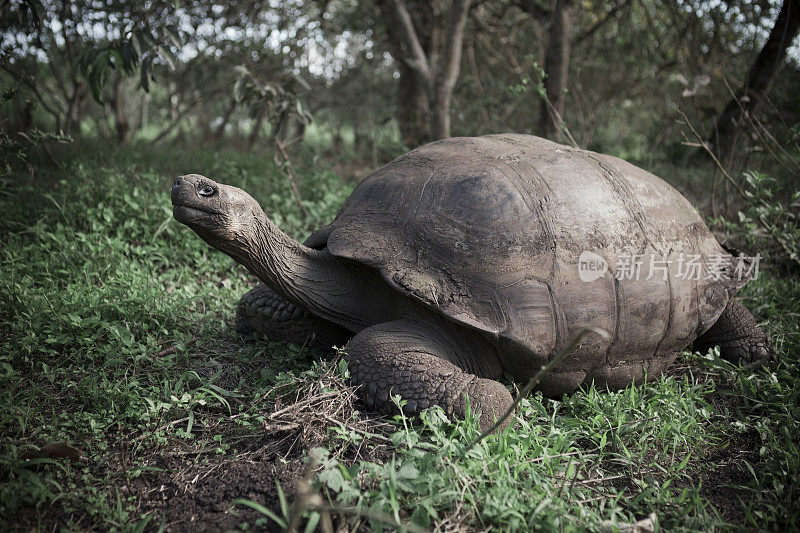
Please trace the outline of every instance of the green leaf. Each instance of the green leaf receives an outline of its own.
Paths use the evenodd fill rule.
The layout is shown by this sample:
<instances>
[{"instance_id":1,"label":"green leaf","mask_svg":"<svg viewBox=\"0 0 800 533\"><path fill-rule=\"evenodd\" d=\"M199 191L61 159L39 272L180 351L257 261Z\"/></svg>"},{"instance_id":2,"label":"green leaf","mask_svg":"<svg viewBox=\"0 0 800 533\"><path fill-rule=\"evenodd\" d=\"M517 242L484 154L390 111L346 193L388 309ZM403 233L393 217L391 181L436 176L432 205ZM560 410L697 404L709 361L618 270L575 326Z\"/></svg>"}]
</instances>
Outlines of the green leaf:
<instances>
[{"instance_id":1,"label":"green leaf","mask_svg":"<svg viewBox=\"0 0 800 533\"><path fill-rule=\"evenodd\" d=\"M77 55L71 67L70 71L70 75L73 80L77 78L77 75L80 70L85 76L85 68L86 66L85 59L87 52L85 51L80 51Z\"/></svg>"},{"instance_id":2,"label":"green leaf","mask_svg":"<svg viewBox=\"0 0 800 533\"><path fill-rule=\"evenodd\" d=\"M312 533L315 531L320 519L320 514L317 512L313 512L310 517L306 525L305 529L305 533Z\"/></svg>"},{"instance_id":3,"label":"green leaf","mask_svg":"<svg viewBox=\"0 0 800 533\"><path fill-rule=\"evenodd\" d=\"M247 82L247 77L243 76L236 80L234 87L233 94L234 98L237 102L241 102L243 99Z\"/></svg>"},{"instance_id":4,"label":"green leaf","mask_svg":"<svg viewBox=\"0 0 800 533\"><path fill-rule=\"evenodd\" d=\"M171 213L160 225L155 232L152 238L152 241L155 242L158 237L169 225L173 219L173 217Z\"/></svg>"},{"instance_id":5,"label":"green leaf","mask_svg":"<svg viewBox=\"0 0 800 533\"><path fill-rule=\"evenodd\" d=\"M419 472L417 468L412 464L404 464L397 473L397 476L402 479L415 479L419 476Z\"/></svg>"},{"instance_id":6,"label":"green leaf","mask_svg":"<svg viewBox=\"0 0 800 533\"><path fill-rule=\"evenodd\" d=\"M284 517L289 517L289 509L288 502L286 498L285 494L279 482L276 479L276 487L277 493L279 500L282 513Z\"/></svg>"},{"instance_id":7,"label":"green leaf","mask_svg":"<svg viewBox=\"0 0 800 533\"><path fill-rule=\"evenodd\" d=\"M318 477L319 480L327 485L327 487L336 492L341 492L342 488L344 484L344 480L341 473L335 469L328 469L321 472Z\"/></svg>"},{"instance_id":8,"label":"green leaf","mask_svg":"<svg viewBox=\"0 0 800 533\"><path fill-rule=\"evenodd\" d=\"M96 102L102 105L102 89L106 76L107 71L109 64L109 58L111 54L111 50L105 50L96 55L94 60L87 79L90 91L93 98Z\"/></svg>"},{"instance_id":9,"label":"green leaf","mask_svg":"<svg viewBox=\"0 0 800 533\"><path fill-rule=\"evenodd\" d=\"M284 529L288 528L288 524L273 512L261 504L258 503L251 500L243 499L237 499L232 503L247 506L256 511L263 514L275 522L280 527Z\"/></svg>"},{"instance_id":10,"label":"green leaf","mask_svg":"<svg viewBox=\"0 0 800 533\"><path fill-rule=\"evenodd\" d=\"M170 40L176 47L181 48L183 44L182 39L181 39L176 27L173 25L169 25L165 27L165 32Z\"/></svg>"},{"instance_id":11,"label":"green leaf","mask_svg":"<svg viewBox=\"0 0 800 533\"><path fill-rule=\"evenodd\" d=\"M130 41L126 41L121 48L121 54L122 66L125 71L129 75L133 73L133 67L138 58L137 54L136 54Z\"/></svg>"},{"instance_id":12,"label":"green leaf","mask_svg":"<svg viewBox=\"0 0 800 533\"><path fill-rule=\"evenodd\" d=\"M149 91L148 69L151 68L151 62L152 58L149 56L143 60L140 71L140 84L143 90L148 94Z\"/></svg>"},{"instance_id":13,"label":"green leaf","mask_svg":"<svg viewBox=\"0 0 800 533\"><path fill-rule=\"evenodd\" d=\"M430 516L428 510L423 506L417 506L411 516L411 522L416 525L426 528L430 527Z\"/></svg>"},{"instance_id":14,"label":"green leaf","mask_svg":"<svg viewBox=\"0 0 800 533\"><path fill-rule=\"evenodd\" d=\"M121 49L119 48L112 48L108 51L110 52L109 59L109 64L113 69L118 67L126 71L124 64L125 62L122 56Z\"/></svg>"},{"instance_id":15,"label":"green leaf","mask_svg":"<svg viewBox=\"0 0 800 533\"><path fill-rule=\"evenodd\" d=\"M138 56L143 55L149 48L146 43L142 35L141 31L137 31L132 33L132 44Z\"/></svg>"},{"instance_id":16,"label":"green leaf","mask_svg":"<svg viewBox=\"0 0 800 533\"><path fill-rule=\"evenodd\" d=\"M303 90L307 91L311 90L311 86L306 81L304 78L297 74L294 74L293 76L296 82L301 86Z\"/></svg>"},{"instance_id":17,"label":"green leaf","mask_svg":"<svg viewBox=\"0 0 800 533\"><path fill-rule=\"evenodd\" d=\"M168 47L159 45L158 48L159 51L162 56L167 62L171 70L175 70L178 62L177 58L174 54Z\"/></svg>"},{"instance_id":18,"label":"green leaf","mask_svg":"<svg viewBox=\"0 0 800 533\"><path fill-rule=\"evenodd\" d=\"M150 48L154 48L158 46L158 42L154 35L150 31L149 27L147 27L140 31L143 40Z\"/></svg>"}]
</instances>

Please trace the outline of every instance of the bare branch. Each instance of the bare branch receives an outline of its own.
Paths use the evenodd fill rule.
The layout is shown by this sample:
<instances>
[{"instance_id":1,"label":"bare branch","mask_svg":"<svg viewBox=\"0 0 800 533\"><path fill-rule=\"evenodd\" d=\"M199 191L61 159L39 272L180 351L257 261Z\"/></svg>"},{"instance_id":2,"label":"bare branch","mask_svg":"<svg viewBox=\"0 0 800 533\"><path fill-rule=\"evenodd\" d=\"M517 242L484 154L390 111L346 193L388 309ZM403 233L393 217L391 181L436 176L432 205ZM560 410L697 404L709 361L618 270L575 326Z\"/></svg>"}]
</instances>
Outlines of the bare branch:
<instances>
[{"instance_id":1,"label":"bare branch","mask_svg":"<svg viewBox=\"0 0 800 533\"><path fill-rule=\"evenodd\" d=\"M411 68L429 84L433 82L433 71L427 59L426 55L418 37L413 21L405 3L403 0L393 0L395 15L398 23L402 29L410 56L406 55L403 59L408 65Z\"/></svg>"},{"instance_id":2,"label":"bare branch","mask_svg":"<svg viewBox=\"0 0 800 533\"><path fill-rule=\"evenodd\" d=\"M54 117L57 123L60 123L60 116L57 111L52 108L46 101L38 89L36 84L24 73L20 73L11 68L6 61L0 62L0 67L11 75L14 79L23 84L30 90L44 109Z\"/></svg>"},{"instance_id":3,"label":"bare branch","mask_svg":"<svg viewBox=\"0 0 800 533\"><path fill-rule=\"evenodd\" d=\"M691 123L685 113L679 110L679 113L684 117L684 122L689 128L694 137L698 142L691 142L684 131L682 133L686 141L684 144L702 149L709 155L726 179L736 190L743 199L750 201L751 199L746 192L733 178L721 163L720 160ZM783 250L786 254L798 264L800 264L800 259L793 257L793 253L779 229L767 219L763 213L757 219L766 232ZM769 207L763 199L758 202L764 207Z\"/></svg>"},{"instance_id":4,"label":"bare branch","mask_svg":"<svg viewBox=\"0 0 800 533\"><path fill-rule=\"evenodd\" d=\"M464 30L470 5L470 0L454 0L453 4L450 10L448 24L446 32L446 48L444 56L444 64L441 70L440 79L441 86L451 90L454 86L459 74L461 58Z\"/></svg>"},{"instance_id":5,"label":"bare branch","mask_svg":"<svg viewBox=\"0 0 800 533\"><path fill-rule=\"evenodd\" d=\"M274 161L279 170L284 172L291 185L296 202L302 213L304 218L308 219L308 213L303 204L300 194L292 169L291 159L285 149L285 147L276 137L273 140L285 162L286 166L280 164L277 152L274 157Z\"/></svg>"},{"instance_id":6,"label":"bare branch","mask_svg":"<svg viewBox=\"0 0 800 533\"><path fill-rule=\"evenodd\" d=\"M585 31L574 40L575 45L578 45L590 37L611 19L622 9L631 4L631 0L624 0L616 4L598 21L591 27Z\"/></svg>"},{"instance_id":7,"label":"bare branch","mask_svg":"<svg viewBox=\"0 0 800 533\"><path fill-rule=\"evenodd\" d=\"M186 106L183 110L179 111L170 123L162 129L162 130L155 138L150 141L150 145L155 145L170 133L181 121L185 116L198 108L203 100L198 98L192 103Z\"/></svg>"}]
</instances>

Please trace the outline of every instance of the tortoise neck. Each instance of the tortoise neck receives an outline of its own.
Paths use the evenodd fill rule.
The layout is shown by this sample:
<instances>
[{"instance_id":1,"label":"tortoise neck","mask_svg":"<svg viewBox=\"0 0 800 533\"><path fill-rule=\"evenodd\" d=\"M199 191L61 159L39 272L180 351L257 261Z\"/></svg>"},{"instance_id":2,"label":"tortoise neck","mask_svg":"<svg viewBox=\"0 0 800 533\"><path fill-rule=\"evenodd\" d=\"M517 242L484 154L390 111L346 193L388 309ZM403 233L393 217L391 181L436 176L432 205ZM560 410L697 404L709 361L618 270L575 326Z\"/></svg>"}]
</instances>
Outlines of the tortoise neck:
<instances>
[{"instance_id":1,"label":"tortoise neck","mask_svg":"<svg viewBox=\"0 0 800 533\"><path fill-rule=\"evenodd\" d=\"M326 250L320 251L304 246L289 237L263 215L257 217L252 227L253 237L232 256L269 287L292 302L298 303L316 315L356 332L374 323L359 303L363 300L364 286L370 283L361 276L365 273L332 255Z\"/></svg>"}]
</instances>

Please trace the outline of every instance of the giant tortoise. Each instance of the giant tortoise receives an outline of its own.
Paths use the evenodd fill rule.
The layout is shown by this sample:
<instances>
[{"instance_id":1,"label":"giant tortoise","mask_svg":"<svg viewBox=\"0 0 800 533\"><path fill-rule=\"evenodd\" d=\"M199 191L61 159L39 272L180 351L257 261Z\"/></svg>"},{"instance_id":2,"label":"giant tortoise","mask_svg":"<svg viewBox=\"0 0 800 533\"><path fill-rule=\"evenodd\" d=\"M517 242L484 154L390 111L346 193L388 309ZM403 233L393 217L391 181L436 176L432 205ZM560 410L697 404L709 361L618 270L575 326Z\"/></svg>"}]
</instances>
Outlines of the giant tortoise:
<instances>
[{"instance_id":1,"label":"giant tortoise","mask_svg":"<svg viewBox=\"0 0 800 533\"><path fill-rule=\"evenodd\" d=\"M720 246L688 200L661 179L620 159L526 135L507 134L440 140L413 150L371 174L358 185L333 221L299 244L276 227L253 198L241 190L193 173L176 179L171 190L175 218L193 229L201 238L248 268L263 284L244 296L238 310L239 328L261 331L273 340L343 344L352 379L362 400L372 409L392 410L391 394L400 394L410 415L437 404L451 416L464 417L467 403L481 412L480 426L487 427L513 403L508 389L497 381L504 373L524 382L587 328L604 329L609 335L591 333L544 377L538 387L547 396L558 396L589 384L616 389L663 372L687 345L703 350L719 344L722 356L735 361L753 362L769 358L774 351L767 337L735 295L748 280L749 265Z\"/></svg>"}]
</instances>

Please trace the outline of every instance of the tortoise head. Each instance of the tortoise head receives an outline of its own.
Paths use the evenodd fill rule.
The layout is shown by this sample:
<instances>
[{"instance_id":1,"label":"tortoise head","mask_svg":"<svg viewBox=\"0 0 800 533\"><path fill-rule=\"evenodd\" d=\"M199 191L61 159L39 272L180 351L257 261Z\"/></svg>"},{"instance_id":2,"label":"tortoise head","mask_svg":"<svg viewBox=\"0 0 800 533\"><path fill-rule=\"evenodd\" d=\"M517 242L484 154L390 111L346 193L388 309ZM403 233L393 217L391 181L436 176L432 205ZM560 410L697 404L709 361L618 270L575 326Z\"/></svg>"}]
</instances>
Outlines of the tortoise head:
<instances>
[{"instance_id":1,"label":"tortoise head","mask_svg":"<svg viewBox=\"0 0 800 533\"><path fill-rule=\"evenodd\" d=\"M174 218L192 229L208 243L226 253L230 253L243 244L251 243L255 237L256 222L266 220L266 216L257 202L248 194L239 188L218 183L201 175L189 174L177 178L172 184L171 191Z\"/></svg>"}]
</instances>

